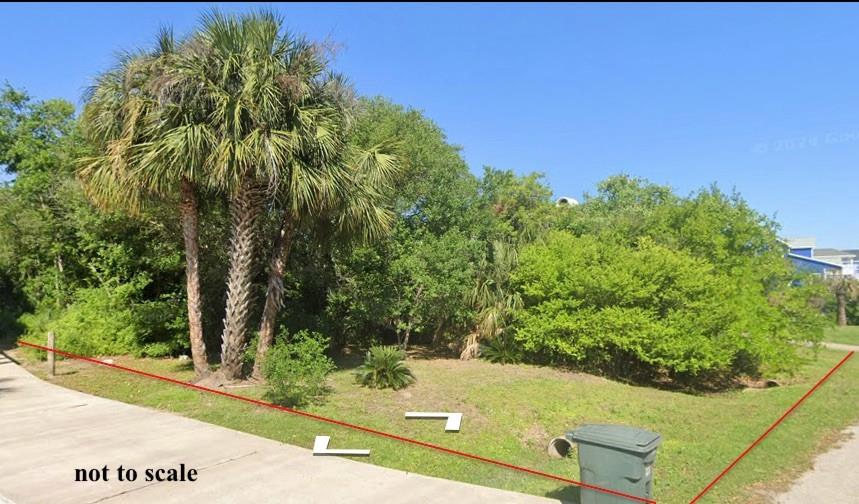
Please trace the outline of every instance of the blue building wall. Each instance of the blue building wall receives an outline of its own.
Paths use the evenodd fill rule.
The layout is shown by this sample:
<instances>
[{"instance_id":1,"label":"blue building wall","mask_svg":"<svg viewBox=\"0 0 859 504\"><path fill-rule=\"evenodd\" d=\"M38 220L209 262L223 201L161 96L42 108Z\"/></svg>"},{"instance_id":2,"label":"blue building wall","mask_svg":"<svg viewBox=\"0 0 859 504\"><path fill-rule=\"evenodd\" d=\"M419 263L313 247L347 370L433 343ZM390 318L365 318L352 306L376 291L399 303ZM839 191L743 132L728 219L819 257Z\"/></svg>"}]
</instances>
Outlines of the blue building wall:
<instances>
[{"instance_id":1,"label":"blue building wall","mask_svg":"<svg viewBox=\"0 0 859 504\"><path fill-rule=\"evenodd\" d=\"M802 256L796 253L794 248L791 252L788 257L798 270L823 275L828 272L838 272L842 269L840 267Z\"/></svg>"},{"instance_id":2,"label":"blue building wall","mask_svg":"<svg viewBox=\"0 0 859 504\"><path fill-rule=\"evenodd\" d=\"M790 249L790 253L801 256L810 258L813 257L813 248L809 247L805 248L794 248Z\"/></svg>"}]
</instances>

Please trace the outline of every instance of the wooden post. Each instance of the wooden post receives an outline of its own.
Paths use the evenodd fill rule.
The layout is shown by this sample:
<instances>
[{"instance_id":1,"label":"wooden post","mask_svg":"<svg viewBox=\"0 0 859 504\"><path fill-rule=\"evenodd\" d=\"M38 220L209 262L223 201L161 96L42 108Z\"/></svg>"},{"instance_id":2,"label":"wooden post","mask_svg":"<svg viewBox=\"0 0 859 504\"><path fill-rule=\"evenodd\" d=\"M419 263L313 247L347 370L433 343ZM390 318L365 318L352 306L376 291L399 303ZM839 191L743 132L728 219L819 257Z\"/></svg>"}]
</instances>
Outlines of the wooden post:
<instances>
[{"instance_id":1,"label":"wooden post","mask_svg":"<svg viewBox=\"0 0 859 504\"><path fill-rule=\"evenodd\" d=\"M47 361L49 372L51 376L55 376L55 354L53 351L47 351ZM52 350L55 348L55 335L53 331L49 331L47 337L47 346Z\"/></svg>"}]
</instances>

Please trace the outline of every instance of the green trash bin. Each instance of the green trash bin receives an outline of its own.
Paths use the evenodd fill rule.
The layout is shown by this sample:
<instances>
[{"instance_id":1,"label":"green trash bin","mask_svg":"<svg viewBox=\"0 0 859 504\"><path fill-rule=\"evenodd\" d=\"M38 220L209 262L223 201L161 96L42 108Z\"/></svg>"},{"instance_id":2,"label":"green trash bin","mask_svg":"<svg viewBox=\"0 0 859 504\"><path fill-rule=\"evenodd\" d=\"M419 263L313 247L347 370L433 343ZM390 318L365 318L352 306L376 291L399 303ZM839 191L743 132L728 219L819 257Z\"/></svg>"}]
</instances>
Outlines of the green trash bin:
<instances>
[{"instance_id":1,"label":"green trash bin","mask_svg":"<svg viewBox=\"0 0 859 504\"><path fill-rule=\"evenodd\" d=\"M578 444L578 456L582 483L601 487L648 499L652 498L653 466L657 449L661 442L661 438L659 434L644 430L620 425L586 425L565 434L569 440ZM634 502L629 499L589 489L581 488L581 504L627 504Z\"/></svg>"}]
</instances>

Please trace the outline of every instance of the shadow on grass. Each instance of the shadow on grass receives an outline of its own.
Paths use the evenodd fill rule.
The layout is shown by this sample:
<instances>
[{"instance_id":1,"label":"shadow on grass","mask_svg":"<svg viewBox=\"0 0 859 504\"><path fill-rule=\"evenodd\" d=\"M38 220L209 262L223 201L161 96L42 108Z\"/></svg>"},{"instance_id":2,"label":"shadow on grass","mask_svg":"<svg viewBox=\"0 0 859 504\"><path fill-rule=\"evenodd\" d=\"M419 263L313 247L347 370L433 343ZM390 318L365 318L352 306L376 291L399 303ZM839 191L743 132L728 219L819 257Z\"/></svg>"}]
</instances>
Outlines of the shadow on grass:
<instances>
[{"instance_id":1,"label":"shadow on grass","mask_svg":"<svg viewBox=\"0 0 859 504\"><path fill-rule=\"evenodd\" d=\"M338 370L348 370L355 369L363 363L365 357L365 353L355 348L347 348L349 349L344 349L331 356Z\"/></svg>"},{"instance_id":2,"label":"shadow on grass","mask_svg":"<svg viewBox=\"0 0 859 504\"><path fill-rule=\"evenodd\" d=\"M441 359L445 360L454 359L458 359L458 354L445 347L434 348L430 346L422 345L411 345L406 352L408 360L432 360ZM366 355L366 351L356 347L344 347L331 355L338 369L345 370L355 369L363 363Z\"/></svg>"},{"instance_id":3,"label":"shadow on grass","mask_svg":"<svg viewBox=\"0 0 859 504\"><path fill-rule=\"evenodd\" d=\"M317 395L307 396L300 394L279 394L270 388L263 393L261 397L264 400L280 406L298 410L302 410L304 407L323 404L327 398L334 390L332 386L324 385Z\"/></svg>"},{"instance_id":4,"label":"shadow on grass","mask_svg":"<svg viewBox=\"0 0 859 504\"><path fill-rule=\"evenodd\" d=\"M173 363L170 369L171 372L187 372L195 370L193 366L193 361L189 360L179 361Z\"/></svg>"},{"instance_id":5,"label":"shadow on grass","mask_svg":"<svg viewBox=\"0 0 859 504\"><path fill-rule=\"evenodd\" d=\"M459 354L446 347L415 346L410 346L407 353L409 359L420 360L453 359L459 359Z\"/></svg>"},{"instance_id":6,"label":"shadow on grass","mask_svg":"<svg viewBox=\"0 0 859 504\"><path fill-rule=\"evenodd\" d=\"M579 504L581 497L581 490L579 487L572 485L559 486L554 490L550 491L545 494L545 497L558 500L568 504Z\"/></svg>"}]
</instances>

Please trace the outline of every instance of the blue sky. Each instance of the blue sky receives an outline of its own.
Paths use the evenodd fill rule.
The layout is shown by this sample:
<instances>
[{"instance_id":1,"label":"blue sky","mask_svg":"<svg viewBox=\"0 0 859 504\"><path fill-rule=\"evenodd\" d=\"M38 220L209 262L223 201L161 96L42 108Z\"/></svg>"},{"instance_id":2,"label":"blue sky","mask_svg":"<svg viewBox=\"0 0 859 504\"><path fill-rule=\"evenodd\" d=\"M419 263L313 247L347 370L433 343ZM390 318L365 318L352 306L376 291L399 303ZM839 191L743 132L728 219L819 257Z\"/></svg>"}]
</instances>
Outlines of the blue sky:
<instances>
[{"instance_id":1,"label":"blue sky","mask_svg":"<svg viewBox=\"0 0 859 504\"><path fill-rule=\"evenodd\" d=\"M859 248L859 207L854 196L859 190L859 72L855 50L859 12L857 5L491 5L275 4L293 30L342 45L334 65L349 76L363 95L381 95L424 111L444 129L476 172L485 164L523 172L542 171L556 194L579 197L612 173L624 172L670 185L683 195L714 182L728 190L735 188L756 208L781 222L785 236L817 236L819 246ZM38 98L63 97L76 103L95 74L109 66L117 50L147 46L162 23L183 34L191 29L206 4L105 4L57 5L0 5L0 78ZM245 10L248 6L224 4L223 11Z\"/></svg>"}]
</instances>

